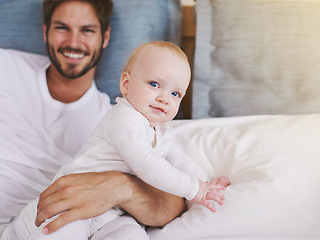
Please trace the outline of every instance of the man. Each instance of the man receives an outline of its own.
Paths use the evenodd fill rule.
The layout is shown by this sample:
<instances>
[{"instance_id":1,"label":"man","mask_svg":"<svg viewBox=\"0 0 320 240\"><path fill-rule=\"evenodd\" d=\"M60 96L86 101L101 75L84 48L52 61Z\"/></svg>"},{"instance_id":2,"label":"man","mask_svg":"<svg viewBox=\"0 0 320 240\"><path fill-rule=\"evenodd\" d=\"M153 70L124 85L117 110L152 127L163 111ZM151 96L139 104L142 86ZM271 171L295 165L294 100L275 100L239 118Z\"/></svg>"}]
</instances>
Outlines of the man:
<instances>
[{"instance_id":1,"label":"man","mask_svg":"<svg viewBox=\"0 0 320 240\"><path fill-rule=\"evenodd\" d=\"M109 21L112 5L109 0L91 1L66 1L44 0L44 37L51 63L47 58L25 53L0 49L0 72L3 77L0 83L0 131L1 135L0 178L0 204L1 208L0 225L0 232L13 221L23 206L38 196L50 183L52 178L61 166L72 159L101 119L110 108L109 99L106 95L98 91L93 81L95 69L103 50L108 44L110 33ZM43 230L50 234L69 222L99 215L116 205L120 205L141 222L148 225L160 226L170 221L185 210L184 200L157 190L134 177L118 172L108 172L104 173L90 173L70 175L59 179L40 195L36 225L40 225L44 220L59 213L65 212Z\"/></svg>"}]
</instances>

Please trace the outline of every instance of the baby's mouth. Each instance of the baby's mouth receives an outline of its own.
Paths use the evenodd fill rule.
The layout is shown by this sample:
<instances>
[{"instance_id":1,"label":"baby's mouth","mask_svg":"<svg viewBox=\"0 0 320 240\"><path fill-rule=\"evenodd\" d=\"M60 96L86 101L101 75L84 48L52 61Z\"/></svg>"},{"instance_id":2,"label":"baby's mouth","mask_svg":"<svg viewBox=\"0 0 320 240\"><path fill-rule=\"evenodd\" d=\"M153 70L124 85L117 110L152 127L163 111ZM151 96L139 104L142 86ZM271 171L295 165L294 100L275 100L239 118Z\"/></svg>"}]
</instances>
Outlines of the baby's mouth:
<instances>
[{"instance_id":1,"label":"baby's mouth","mask_svg":"<svg viewBox=\"0 0 320 240\"><path fill-rule=\"evenodd\" d=\"M165 109L160 107L155 107L151 106L152 108L163 113L165 113Z\"/></svg>"}]
</instances>

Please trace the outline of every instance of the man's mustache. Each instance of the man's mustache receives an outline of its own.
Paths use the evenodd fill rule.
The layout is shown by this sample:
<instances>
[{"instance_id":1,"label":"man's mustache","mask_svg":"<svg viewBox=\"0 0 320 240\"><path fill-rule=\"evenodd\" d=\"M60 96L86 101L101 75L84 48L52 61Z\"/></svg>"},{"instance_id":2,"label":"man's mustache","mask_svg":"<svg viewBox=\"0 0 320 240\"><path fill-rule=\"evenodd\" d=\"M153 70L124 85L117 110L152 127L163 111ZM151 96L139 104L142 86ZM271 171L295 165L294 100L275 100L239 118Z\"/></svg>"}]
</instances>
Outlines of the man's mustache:
<instances>
[{"instance_id":1,"label":"man's mustache","mask_svg":"<svg viewBox=\"0 0 320 240\"><path fill-rule=\"evenodd\" d=\"M58 49L58 52L63 54L65 52L71 52L79 54L89 55L90 53L87 51L82 49L76 48L66 47L62 47Z\"/></svg>"}]
</instances>

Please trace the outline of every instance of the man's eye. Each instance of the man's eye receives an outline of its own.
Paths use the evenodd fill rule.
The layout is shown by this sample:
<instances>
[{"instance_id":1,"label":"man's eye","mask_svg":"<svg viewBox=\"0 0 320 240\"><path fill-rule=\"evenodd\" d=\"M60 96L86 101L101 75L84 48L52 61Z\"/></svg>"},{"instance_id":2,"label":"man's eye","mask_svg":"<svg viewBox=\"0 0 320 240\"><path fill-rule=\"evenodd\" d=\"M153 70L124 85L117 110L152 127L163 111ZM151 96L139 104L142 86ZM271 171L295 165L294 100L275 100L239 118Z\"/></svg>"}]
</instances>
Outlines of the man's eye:
<instances>
[{"instance_id":1,"label":"man's eye","mask_svg":"<svg viewBox=\"0 0 320 240\"><path fill-rule=\"evenodd\" d=\"M172 92L171 95L173 95L175 97L179 97L181 95L177 92Z\"/></svg>"},{"instance_id":2,"label":"man's eye","mask_svg":"<svg viewBox=\"0 0 320 240\"><path fill-rule=\"evenodd\" d=\"M88 33L93 33L95 31L91 29L83 29L83 32Z\"/></svg>"},{"instance_id":3,"label":"man's eye","mask_svg":"<svg viewBox=\"0 0 320 240\"><path fill-rule=\"evenodd\" d=\"M56 26L55 29L60 30L66 30L68 29L64 26Z\"/></svg>"},{"instance_id":4,"label":"man's eye","mask_svg":"<svg viewBox=\"0 0 320 240\"><path fill-rule=\"evenodd\" d=\"M160 85L156 82L150 82L150 84L149 82L150 86L154 87L158 87Z\"/></svg>"}]
</instances>

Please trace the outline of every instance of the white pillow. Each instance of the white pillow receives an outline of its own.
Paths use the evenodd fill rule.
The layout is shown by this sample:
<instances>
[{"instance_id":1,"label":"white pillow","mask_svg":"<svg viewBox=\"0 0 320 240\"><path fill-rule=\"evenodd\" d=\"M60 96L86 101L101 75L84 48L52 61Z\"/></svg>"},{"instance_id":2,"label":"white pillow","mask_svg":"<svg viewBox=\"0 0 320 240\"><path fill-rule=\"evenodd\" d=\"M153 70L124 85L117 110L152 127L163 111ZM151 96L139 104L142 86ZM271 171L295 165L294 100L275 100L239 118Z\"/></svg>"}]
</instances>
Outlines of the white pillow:
<instances>
[{"instance_id":1,"label":"white pillow","mask_svg":"<svg viewBox=\"0 0 320 240\"><path fill-rule=\"evenodd\" d=\"M312 114L308 115L286 116L256 116L183 121L174 122L179 141L183 143L185 149L210 177L219 176L225 176L229 178L232 184L224 191L225 197L225 202L223 206L216 204L217 212L213 213L201 206L190 204L190 209L184 214L167 225L162 229L150 229L149 233L152 240L189 239L197 240L201 239L226 238L240 237L238 238L291 237L301 238L312 237L320 239L320 149L319 145L320 133L320 114Z\"/></svg>"},{"instance_id":2,"label":"white pillow","mask_svg":"<svg viewBox=\"0 0 320 240\"><path fill-rule=\"evenodd\" d=\"M320 7L319 0L202 0L197 2L196 8L197 16L197 27L193 92L192 118L197 118L267 114L296 114L320 112L320 13Z\"/></svg>"}]
</instances>

